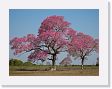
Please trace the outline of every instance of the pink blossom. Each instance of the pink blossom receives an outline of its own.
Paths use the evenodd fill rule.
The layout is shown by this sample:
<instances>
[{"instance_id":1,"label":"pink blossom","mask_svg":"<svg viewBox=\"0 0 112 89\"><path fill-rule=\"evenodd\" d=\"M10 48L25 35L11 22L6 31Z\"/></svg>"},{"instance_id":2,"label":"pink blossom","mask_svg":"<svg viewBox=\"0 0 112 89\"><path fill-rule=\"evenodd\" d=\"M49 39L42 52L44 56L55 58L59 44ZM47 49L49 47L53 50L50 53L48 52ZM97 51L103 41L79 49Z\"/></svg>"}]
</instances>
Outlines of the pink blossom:
<instances>
[{"instance_id":1,"label":"pink blossom","mask_svg":"<svg viewBox=\"0 0 112 89\"><path fill-rule=\"evenodd\" d=\"M70 27L70 23L66 21L65 21L63 16L59 16L53 15L55 16L49 16L44 20L43 21L39 29L38 35L30 34L29 34L26 36L20 38L16 37L11 40L10 41L11 49L14 50L14 54L16 55L25 52L31 52L31 53L28 57L29 60L36 60L43 59L41 60L48 58L46 57L51 56L54 58L50 58L52 61L52 65L54 66L57 54L61 53L59 52L64 52L68 50L68 53L73 54L77 54L77 56L82 56L82 51L84 56L85 53L87 55L91 53L93 51L98 51L98 47L99 41L98 39L94 40L93 37L90 36L80 32L79 33Z\"/></svg>"}]
</instances>

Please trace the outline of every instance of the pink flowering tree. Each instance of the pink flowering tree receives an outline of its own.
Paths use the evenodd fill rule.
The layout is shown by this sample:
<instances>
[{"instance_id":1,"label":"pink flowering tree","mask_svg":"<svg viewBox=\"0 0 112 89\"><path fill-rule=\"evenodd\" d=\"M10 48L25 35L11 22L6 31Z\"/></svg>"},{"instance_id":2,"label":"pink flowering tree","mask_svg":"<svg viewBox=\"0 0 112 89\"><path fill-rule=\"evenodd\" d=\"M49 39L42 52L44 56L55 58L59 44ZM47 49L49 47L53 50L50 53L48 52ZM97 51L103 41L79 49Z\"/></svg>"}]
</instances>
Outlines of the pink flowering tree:
<instances>
[{"instance_id":1,"label":"pink flowering tree","mask_svg":"<svg viewBox=\"0 0 112 89\"><path fill-rule=\"evenodd\" d=\"M70 65L72 62L70 55L68 53L67 57L64 58L60 63L60 65Z\"/></svg>"},{"instance_id":2,"label":"pink flowering tree","mask_svg":"<svg viewBox=\"0 0 112 89\"><path fill-rule=\"evenodd\" d=\"M22 53L30 52L30 55L28 56L28 60L32 61L41 60L45 60L47 59L52 61L52 66L56 65L55 64L56 59L57 61L57 54L60 54L58 53L63 52L67 50L67 46L69 42L68 42L70 35L69 37L70 31L71 30L72 32L76 32L74 30L69 27L70 23L66 21L65 21L63 16L50 16L48 17L42 22L37 35L32 34L28 34L28 35L21 38L16 37L11 40L10 41L11 49L14 50L14 54L16 55ZM76 33L72 33L71 35L75 34Z\"/></svg>"},{"instance_id":3,"label":"pink flowering tree","mask_svg":"<svg viewBox=\"0 0 112 89\"><path fill-rule=\"evenodd\" d=\"M75 34L78 34L76 35L71 36L73 35L70 36L72 37L70 43L68 45L68 52L73 56L77 58L80 58L81 60L82 70L83 68L84 60L88 58L87 57L93 53L93 51L98 52L99 48L99 40L97 39L95 39L92 37L83 33L80 32Z\"/></svg>"}]
</instances>

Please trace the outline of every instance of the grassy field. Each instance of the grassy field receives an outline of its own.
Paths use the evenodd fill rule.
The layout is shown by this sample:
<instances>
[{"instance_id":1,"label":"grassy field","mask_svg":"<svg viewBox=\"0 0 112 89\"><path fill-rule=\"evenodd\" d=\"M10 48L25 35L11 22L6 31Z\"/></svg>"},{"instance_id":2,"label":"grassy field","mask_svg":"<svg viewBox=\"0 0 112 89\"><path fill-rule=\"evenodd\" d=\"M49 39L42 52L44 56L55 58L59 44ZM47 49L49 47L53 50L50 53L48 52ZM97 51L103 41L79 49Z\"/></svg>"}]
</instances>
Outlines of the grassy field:
<instances>
[{"instance_id":1,"label":"grassy field","mask_svg":"<svg viewBox=\"0 0 112 89\"><path fill-rule=\"evenodd\" d=\"M99 74L99 67L97 66L88 66L86 65L82 71L81 66L56 66L57 70L55 71L51 71L50 68L51 70L51 66L39 65L37 66L10 66L9 69L9 75L12 76L98 76Z\"/></svg>"}]
</instances>

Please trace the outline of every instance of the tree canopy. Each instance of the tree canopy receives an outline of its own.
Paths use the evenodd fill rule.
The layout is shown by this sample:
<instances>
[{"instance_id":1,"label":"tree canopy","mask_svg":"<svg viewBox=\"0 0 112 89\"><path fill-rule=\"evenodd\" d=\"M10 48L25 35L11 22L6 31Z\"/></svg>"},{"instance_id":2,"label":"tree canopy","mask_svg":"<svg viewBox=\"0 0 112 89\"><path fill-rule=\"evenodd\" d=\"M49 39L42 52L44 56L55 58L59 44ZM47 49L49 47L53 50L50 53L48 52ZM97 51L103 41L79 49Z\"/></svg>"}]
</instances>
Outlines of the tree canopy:
<instances>
[{"instance_id":1,"label":"tree canopy","mask_svg":"<svg viewBox=\"0 0 112 89\"><path fill-rule=\"evenodd\" d=\"M94 38L90 36L80 32L78 32L70 27L70 23L67 21L65 21L63 16L59 16L53 15L55 16L49 16L42 22L37 35L31 34L27 34L29 35L20 38L16 37L11 40L10 41L11 49L14 50L14 54L17 55L17 54L27 52L31 52L29 56L28 55L28 60L32 61L41 60L51 60L52 62L52 66L54 66L57 59L57 54L62 53L60 52L65 52L65 51L72 55L72 56L76 56L81 58L82 60L92 52L95 51L99 52L98 51L98 39L94 39Z\"/></svg>"}]
</instances>

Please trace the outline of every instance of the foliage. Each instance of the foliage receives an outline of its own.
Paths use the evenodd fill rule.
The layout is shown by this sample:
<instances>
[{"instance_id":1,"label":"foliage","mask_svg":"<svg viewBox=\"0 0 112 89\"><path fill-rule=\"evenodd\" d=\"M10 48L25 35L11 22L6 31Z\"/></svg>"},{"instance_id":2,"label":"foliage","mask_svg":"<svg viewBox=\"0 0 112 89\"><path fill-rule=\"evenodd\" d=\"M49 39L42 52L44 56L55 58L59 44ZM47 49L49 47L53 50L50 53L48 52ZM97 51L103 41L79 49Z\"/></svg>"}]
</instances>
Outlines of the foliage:
<instances>
[{"instance_id":1,"label":"foliage","mask_svg":"<svg viewBox=\"0 0 112 89\"><path fill-rule=\"evenodd\" d=\"M22 65L25 66L31 66L34 65L30 62L26 62Z\"/></svg>"},{"instance_id":2,"label":"foliage","mask_svg":"<svg viewBox=\"0 0 112 89\"><path fill-rule=\"evenodd\" d=\"M72 38L70 44L68 46L68 50L71 55L77 57L77 58L80 57L82 65L82 69L83 69L83 65L85 58L86 60L88 55L89 56L93 51L98 52L99 48L98 50L99 46L99 45L98 41L99 43L98 39L95 39L92 37L83 33L80 32L75 35L77 36L72 36Z\"/></svg>"},{"instance_id":3,"label":"foliage","mask_svg":"<svg viewBox=\"0 0 112 89\"><path fill-rule=\"evenodd\" d=\"M23 62L21 60L17 59L10 59L9 61L9 65L12 66L19 66L23 65Z\"/></svg>"},{"instance_id":4,"label":"foliage","mask_svg":"<svg viewBox=\"0 0 112 89\"><path fill-rule=\"evenodd\" d=\"M11 40L10 41L11 49L14 50L14 54L16 55L20 53L28 52L32 52L31 53L28 57L28 60L34 62L38 60L43 60L45 61L47 59L52 61L52 66L54 66L57 59L57 55L61 52L65 52L66 51L72 55L72 56L76 56L81 58L82 60L83 61L89 54L93 52L93 51L97 51L98 53L98 39L94 39L90 36L83 33L79 32L76 31L71 28L70 27L70 23L66 21L65 21L63 16L57 16L53 15L55 16L50 16L48 17L42 22L37 35L32 34L28 34L28 35L21 38L16 37ZM82 65L83 65L83 63L82 61Z\"/></svg>"},{"instance_id":5,"label":"foliage","mask_svg":"<svg viewBox=\"0 0 112 89\"><path fill-rule=\"evenodd\" d=\"M96 65L97 66L99 66L99 58L97 58Z\"/></svg>"},{"instance_id":6,"label":"foliage","mask_svg":"<svg viewBox=\"0 0 112 89\"><path fill-rule=\"evenodd\" d=\"M50 16L46 18L41 24L41 26L40 26L38 35L28 34L28 35L21 38L16 37L11 40L10 39L11 50L12 48L15 52L13 53L16 55L20 53L26 52L30 52L31 50L31 54L28 57L29 60L34 61L39 60L43 60L47 59L52 60L52 64L54 67L56 59L58 53L59 54L61 52L66 51L66 46L68 42L67 39L67 33L70 32L68 31L73 29L69 28L70 23L66 21L65 21L63 16ZM51 58L46 58L49 57Z\"/></svg>"},{"instance_id":7,"label":"foliage","mask_svg":"<svg viewBox=\"0 0 112 89\"><path fill-rule=\"evenodd\" d=\"M63 59L60 63L60 65L65 65L66 66L71 64L72 62L71 57L70 59L70 55L67 55L67 57Z\"/></svg>"}]
</instances>

